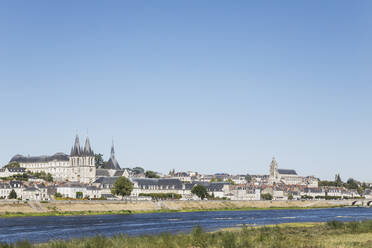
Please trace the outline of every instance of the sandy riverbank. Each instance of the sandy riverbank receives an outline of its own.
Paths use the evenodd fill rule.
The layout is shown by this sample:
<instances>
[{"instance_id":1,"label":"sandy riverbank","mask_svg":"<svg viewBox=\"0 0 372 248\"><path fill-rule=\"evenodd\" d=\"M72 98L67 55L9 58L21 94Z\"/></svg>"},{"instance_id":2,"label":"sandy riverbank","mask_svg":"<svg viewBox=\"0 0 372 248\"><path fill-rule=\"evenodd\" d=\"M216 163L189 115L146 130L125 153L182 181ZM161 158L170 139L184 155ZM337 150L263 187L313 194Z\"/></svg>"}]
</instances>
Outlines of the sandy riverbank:
<instances>
[{"instance_id":1,"label":"sandy riverbank","mask_svg":"<svg viewBox=\"0 0 372 248\"><path fill-rule=\"evenodd\" d=\"M20 215L24 214L29 215L35 214L46 215L49 213L52 215L57 213L61 214L65 213L72 214L85 214L114 213L132 213L170 211L189 211L222 210L256 209L289 208L307 208L338 207L351 205L351 201L343 201L160 201L156 202L150 201L134 201L130 202L114 201L57 201L45 203L14 201L15 202L0 201L0 216L11 215L15 214Z\"/></svg>"}]
</instances>

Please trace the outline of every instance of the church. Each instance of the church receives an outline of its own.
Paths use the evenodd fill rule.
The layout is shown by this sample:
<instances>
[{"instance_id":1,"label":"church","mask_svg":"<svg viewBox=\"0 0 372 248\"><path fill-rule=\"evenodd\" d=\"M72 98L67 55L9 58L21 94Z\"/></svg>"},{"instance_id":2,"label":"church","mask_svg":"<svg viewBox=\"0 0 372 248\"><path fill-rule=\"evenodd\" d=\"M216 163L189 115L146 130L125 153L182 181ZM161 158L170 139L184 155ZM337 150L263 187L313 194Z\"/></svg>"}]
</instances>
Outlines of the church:
<instances>
[{"instance_id":1,"label":"church","mask_svg":"<svg viewBox=\"0 0 372 248\"><path fill-rule=\"evenodd\" d=\"M86 184L93 183L97 177L97 170L95 164L95 158L94 153L91 147L89 137L86 138L83 148L80 144L79 137L80 136L76 135L75 141L70 153L70 155L63 153L57 153L51 156L31 156L15 155L10 161L10 163L15 162L19 163L21 167L32 172L41 172L50 173L53 177L55 181L64 181L84 183ZM114 156L114 148L112 147L110 159L108 164L111 174L121 170L119 165Z\"/></svg>"},{"instance_id":2,"label":"church","mask_svg":"<svg viewBox=\"0 0 372 248\"><path fill-rule=\"evenodd\" d=\"M296 171L292 169L280 169L278 168L278 164L274 156L270 165L269 185L270 184L279 183L283 183L289 185L300 185L304 184L304 177L297 175Z\"/></svg>"}]
</instances>

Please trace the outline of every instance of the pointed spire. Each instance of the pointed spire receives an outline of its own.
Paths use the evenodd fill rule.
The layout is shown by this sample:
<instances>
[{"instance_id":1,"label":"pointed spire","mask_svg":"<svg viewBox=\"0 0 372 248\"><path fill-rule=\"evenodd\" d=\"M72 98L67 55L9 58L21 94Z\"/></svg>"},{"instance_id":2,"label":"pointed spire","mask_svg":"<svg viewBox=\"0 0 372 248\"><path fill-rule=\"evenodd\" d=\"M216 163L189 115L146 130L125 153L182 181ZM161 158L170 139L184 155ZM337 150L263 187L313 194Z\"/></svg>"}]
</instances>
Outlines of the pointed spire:
<instances>
[{"instance_id":1,"label":"pointed spire","mask_svg":"<svg viewBox=\"0 0 372 248\"><path fill-rule=\"evenodd\" d=\"M114 142L112 139L112 144L111 153L111 157L114 157L115 155L114 146Z\"/></svg>"},{"instance_id":2,"label":"pointed spire","mask_svg":"<svg viewBox=\"0 0 372 248\"><path fill-rule=\"evenodd\" d=\"M87 137L86 140L83 152L83 155L88 156L94 156L94 153L92 149L91 149L89 137Z\"/></svg>"},{"instance_id":3,"label":"pointed spire","mask_svg":"<svg viewBox=\"0 0 372 248\"><path fill-rule=\"evenodd\" d=\"M110 158L106 165L105 164L105 168L110 169L120 170L121 168L115 157L114 142L112 141L111 153Z\"/></svg>"},{"instance_id":4,"label":"pointed spire","mask_svg":"<svg viewBox=\"0 0 372 248\"><path fill-rule=\"evenodd\" d=\"M81 149L78 135L76 135L74 146L72 149L70 156L80 156L81 154Z\"/></svg>"}]
</instances>

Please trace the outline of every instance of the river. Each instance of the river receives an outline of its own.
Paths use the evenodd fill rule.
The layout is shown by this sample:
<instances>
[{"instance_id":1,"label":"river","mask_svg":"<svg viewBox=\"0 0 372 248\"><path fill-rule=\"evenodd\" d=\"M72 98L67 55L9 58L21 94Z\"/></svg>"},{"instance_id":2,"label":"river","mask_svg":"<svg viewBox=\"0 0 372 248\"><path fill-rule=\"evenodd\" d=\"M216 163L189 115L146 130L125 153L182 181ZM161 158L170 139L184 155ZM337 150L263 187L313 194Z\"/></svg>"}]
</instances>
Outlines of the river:
<instances>
[{"instance_id":1,"label":"river","mask_svg":"<svg viewBox=\"0 0 372 248\"><path fill-rule=\"evenodd\" d=\"M368 219L372 219L372 208L353 208L306 209L302 210L262 210L240 211L189 212L179 213L158 213L123 215L67 216L30 217L0 218L0 242L12 243L17 241L26 239L35 243L44 242L57 239L67 239L100 235L112 236L116 234L140 235L145 234L158 234L164 232L176 233L179 232L188 232L195 226L199 224L206 230L211 231L222 228L239 226L243 224L252 225L262 225L286 223L299 222L324 222L332 220L347 221L355 221Z\"/></svg>"}]
</instances>

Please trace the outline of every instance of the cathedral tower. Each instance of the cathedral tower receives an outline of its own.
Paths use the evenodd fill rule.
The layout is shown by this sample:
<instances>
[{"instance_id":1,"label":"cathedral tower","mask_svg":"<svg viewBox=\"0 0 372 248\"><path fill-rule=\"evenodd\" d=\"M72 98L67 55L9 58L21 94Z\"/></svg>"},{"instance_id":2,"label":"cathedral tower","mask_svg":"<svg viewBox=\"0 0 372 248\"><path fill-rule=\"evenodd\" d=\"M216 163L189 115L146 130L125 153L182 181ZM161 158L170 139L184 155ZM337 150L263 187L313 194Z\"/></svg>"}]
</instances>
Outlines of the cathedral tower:
<instances>
[{"instance_id":1,"label":"cathedral tower","mask_svg":"<svg viewBox=\"0 0 372 248\"><path fill-rule=\"evenodd\" d=\"M270 169L269 182L272 183L277 182L279 178L278 171L278 164L274 156L272 159L272 161L270 165Z\"/></svg>"},{"instance_id":2,"label":"cathedral tower","mask_svg":"<svg viewBox=\"0 0 372 248\"><path fill-rule=\"evenodd\" d=\"M89 137L87 137L85 143L84 148L81 148L78 135L76 135L75 141L74 145L71 150L70 157L71 172L69 177L71 181L77 181L83 183L90 183L95 179L96 173L94 154L93 150L91 149Z\"/></svg>"}]
</instances>

